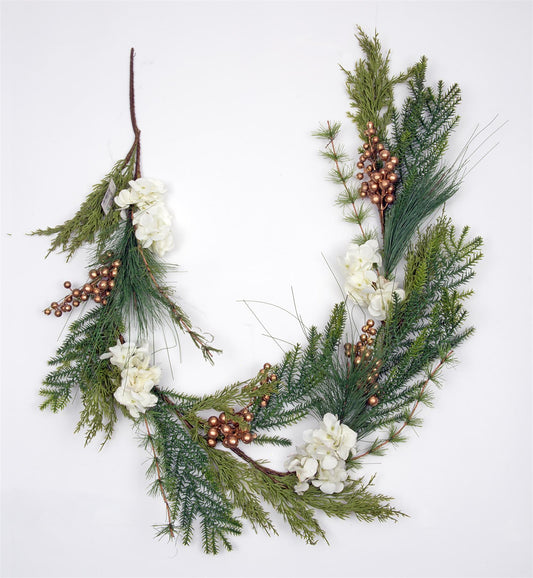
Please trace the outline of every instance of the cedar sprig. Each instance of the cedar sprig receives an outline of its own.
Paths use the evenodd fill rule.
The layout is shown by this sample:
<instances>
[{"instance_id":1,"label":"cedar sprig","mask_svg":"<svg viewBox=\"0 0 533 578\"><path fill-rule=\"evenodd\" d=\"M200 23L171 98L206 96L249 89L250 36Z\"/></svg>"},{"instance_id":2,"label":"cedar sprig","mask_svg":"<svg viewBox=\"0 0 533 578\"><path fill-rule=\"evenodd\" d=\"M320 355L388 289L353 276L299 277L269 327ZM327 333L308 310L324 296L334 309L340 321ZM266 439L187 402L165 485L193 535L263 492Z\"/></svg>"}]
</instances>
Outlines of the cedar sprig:
<instances>
[{"instance_id":1,"label":"cedar sprig","mask_svg":"<svg viewBox=\"0 0 533 578\"><path fill-rule=\"evenodd\" d=\"M356 125L362 142L366 141L364 132L369 121L374 123L378 135L384 144L388 141L387 130L395 113L394 100L394 90L397 85L404 83L414 76L422 61L410 68L405 72L394 76L390 76L390 51L384 53L376 31L373 37L366 34L359 25L355 36L363 53L364 57L356 62L353 71L341 67L346 76L346 88L353 112L349 111L348 115Z\"/></svg>"},{"instance_id":2,"label":"cedar sprig","mask_svg":"<svg viewBox=\"0 0 533 578\"><path fill-rule=\"evenodd\" d=\"M102 253L109 236L113 233L120 223L119 211L112 210L105 214L101 204L112 179L118 191L127 187L129 182L134 176L135 166L133 153L128 155L126 159L118 161L107 175L93 189L74 216L61 225L36 230L31 235L48 236L53 237L47 256L55 250L68 253L66 258L67 262L82 245L96 243L98 253Z\"/></svg>"}]
</instances>

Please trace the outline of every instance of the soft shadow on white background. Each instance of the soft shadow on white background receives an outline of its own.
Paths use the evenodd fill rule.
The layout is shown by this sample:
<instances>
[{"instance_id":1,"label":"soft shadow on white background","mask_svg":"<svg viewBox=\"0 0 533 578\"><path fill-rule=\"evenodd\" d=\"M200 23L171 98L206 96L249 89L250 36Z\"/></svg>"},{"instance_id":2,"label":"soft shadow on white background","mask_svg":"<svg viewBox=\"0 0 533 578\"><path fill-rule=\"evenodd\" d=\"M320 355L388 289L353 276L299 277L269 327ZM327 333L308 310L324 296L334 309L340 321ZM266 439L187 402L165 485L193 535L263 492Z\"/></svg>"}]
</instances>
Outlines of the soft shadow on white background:
<instances>
[{"instance_id":1,"label":"soft shadow on white background","mask_svg":"<svg viewBox=\"0 0 533 578\"><path fill-rule=\"evenodd\" d=\"M2 151L2 570L5 577L314 576L531 576L531 304L530 245L531 71L531 3L527 2L4 2L2 6ZM60 254L44 259L48 240L25 235L33 229L62 222L75 212L91 188L128 149L132 141L127 98L128 53L136 47L138 121L143 135L143 174L164 180L170 188L168 202L175 216L176 248L169 258L181 266L173 278L180 300L197 325L213 333L224 352L213 368L183 339L183 364L173 352L174 385L181 390L202 392L254 374L265 361L276 361L282 354L239 300L252 298L291 308L291 287L306 323L322 325L340 293L322 255L335 268L353 233L334 205L337 188L327 180L328 164L318 156L321 144L310 136L322 120L344 120L346 147L354 152L357 145L338 63L350 68L359 54L353 35L356 23L380 33L384 47L392 49L392 70L397 73L426 53L431 81L459 82L463 90L462 121L448 152L453 159L477 124L486 124L496 115L508 122L494 138L500 145L475 168L447 209L460 227L467 224L486 239L485 256L473 284L477 292L469 306L477 334L457 353L461 364L445 373L445 389L436 393L435 410L423 409L424 427L401 446L365 463L364 474L377 473L376 488L411 516L393 525L324 520L330 543L310 547L297 540L281 522L279 537L256 536L249 527L235 542L235 550L216 559L202 555L199 540L187 549L154 540L151 525L164 521L163 503L146 495L145 456L127 422L120 422L114 439L100 452L72 433L79 409L78 400L58 416L38 411L38 390L64 322L42 316L42 309L61 294L62 281L82 282L86 260L82 253L66 265ZM266 307L255 310L273 333L291 341L303 339L298 324ZM287 452L276 452L273 460L280 464ZM290 434L298 440L304 425Z\"/></svg>"}]
</instances>

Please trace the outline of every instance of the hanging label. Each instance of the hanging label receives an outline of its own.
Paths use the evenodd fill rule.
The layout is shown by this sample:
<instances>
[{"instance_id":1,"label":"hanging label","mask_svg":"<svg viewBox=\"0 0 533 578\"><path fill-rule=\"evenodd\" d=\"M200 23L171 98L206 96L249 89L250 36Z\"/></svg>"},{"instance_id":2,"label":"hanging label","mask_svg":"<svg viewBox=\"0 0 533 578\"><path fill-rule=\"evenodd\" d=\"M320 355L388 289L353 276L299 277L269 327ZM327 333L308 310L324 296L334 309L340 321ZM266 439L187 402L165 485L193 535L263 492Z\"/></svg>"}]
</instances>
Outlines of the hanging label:
<instances>
[{"instance_id":1,"label":"hanging label","mask_svg":"<svg viewBox=\"0 0 533 578\"><path fill-rule=\"evenodd\" d=\"M106 216L109 213L113 205L114 198L116 193L116 186L113 179L111 179L103 199L101 203L101 206Z\"/></svg>"}]
</instances>

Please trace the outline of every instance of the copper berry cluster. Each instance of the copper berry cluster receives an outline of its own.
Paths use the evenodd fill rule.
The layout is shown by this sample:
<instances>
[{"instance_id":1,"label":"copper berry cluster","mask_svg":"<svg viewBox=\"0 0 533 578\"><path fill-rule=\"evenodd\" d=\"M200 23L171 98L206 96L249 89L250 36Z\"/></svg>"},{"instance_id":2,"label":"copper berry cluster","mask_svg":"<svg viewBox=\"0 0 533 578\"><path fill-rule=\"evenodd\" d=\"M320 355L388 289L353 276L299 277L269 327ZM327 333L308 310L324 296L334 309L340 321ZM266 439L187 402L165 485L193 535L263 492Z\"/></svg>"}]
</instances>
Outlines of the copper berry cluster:
<instances>
[{"instance_id":1,"label":"copper berry cluster","mask_svg":"<svg viewBox=\"0 0 533 578\"><path fill-rule=\"evenodd\" d=\"M254 398L246 407L235 413L229 416L225 413L222 413L218 416L211 416L207 421L207 442L210 447L215 447L220 440L225 447L235 448L238 447L240 440L247 445L257 438L257 434L250 431L250 426L254 417L248 408L256 402ZM263 385L277 380L277 375L273 373L269 374L268 372L271 368L271 364L265 363L263 367L260 371L261 378L260 383ZM265 408L270 398L270 394L264 394L261 399L260 406ZM240 420L246 422L243 427L239 422ZM231 417L239 417L239 420L233 419Z\"/></svg>"},{"instance_id":2,"label":"copper berry cluster","mask_svg":"<svg viewBox=\"0 0 533 578\"><path fill-rule=\"evenodd\" d=\"M70 312L73 307L78 307L81 302L85 302L92 298L95 302L103 305L107 305L107 299L115 286L115 280L122 262L118 259L111 261L113 254L108 251L105 256L110 261L99 269L94 269L89 272L89 281L80 288L76 288L72 289L72 285L70 281L65 281L63 285L67 289L71 290L71 293L67 295L59 302L52 302L49 308L44 309L45 315L50 315L53 310L56 317L60 317L64 313Z\"/></svg>"},{"instance_id":3,"label":"copper berry cluster","mask_svg":"<svg viewBox=\"0 0 533 578\"><path fill-rule=\"evenodd\" d=\"M366 172L367 180L361 183L360 196L364 198L368 197L372 203L376 204L381 214L395 199L395 184L399 178L394 172L398 162L398 158L391 155L390 151L385 148L376 134L376 131L372 122L367 122L367 129L364 133L368 138L368 142L363 145L364 151L359 160L357 167L364 170L356 175L357 179L363 180Z\"/></svg>"},{"instance_id":4,"label":"copper berry cluster","mask_svg":"<svg viewBox=\"0 0 533 578\"><path fill-rule=\"evenodd\" d=\"M351 361L355 365L360 365L365 360L369 359L372 355L372 350L374 343L374 338L377 333L374 320L369 319L362 328L362 332L357 343L345 343L344 348L345 354ZM382 364L381 360L376 360L373 365L372 370L367 380L369 390L373 385L376 390L377 388L376 382L379 375L379 371ZM373 407L377 405L379 401L378 397L374 393L368 398L367 403Z\"/></svg>"}]
</instances>

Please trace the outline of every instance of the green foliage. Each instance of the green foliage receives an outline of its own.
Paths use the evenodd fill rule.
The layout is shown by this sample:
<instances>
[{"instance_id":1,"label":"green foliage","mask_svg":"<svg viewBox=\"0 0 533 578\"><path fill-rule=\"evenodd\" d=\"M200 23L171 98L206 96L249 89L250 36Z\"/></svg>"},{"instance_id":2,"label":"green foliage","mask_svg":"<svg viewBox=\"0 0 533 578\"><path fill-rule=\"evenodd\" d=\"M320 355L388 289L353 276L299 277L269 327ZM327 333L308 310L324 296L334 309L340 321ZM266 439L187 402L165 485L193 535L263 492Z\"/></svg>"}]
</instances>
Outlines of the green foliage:
<instances>
[{"instance_id":1,"label":"green foliage","mask_svg":"<svg viewBox=\"0 0 533 578\"><path fill-rule=\"evenodd\" d=\"M346 519L353 515L359 520L364 522L396 520L406 515L387 504L392 498L379 494L373 494L367 490L373 485L374 476L366 484L362 478L353 480L345 486L342 492L330 495L326 495L318 489L312 486L302 495L302 499L308 505L323 512L329 517L334 517L342 519Z\"/></svg>"},{"instance_id":2,"label":"green foliage","mask_svg":"<svg viewBox=\"0 0 533 578\"><path fill-rule=\"evenodd\" d=\"M165 282L165 278L173 268L167 264L151 250L144 250L140 245L135 235L135 228L129 218L121 222L107 243L106 249L111 250L115 258L121 259L122 265L115 281L118 289L113 292L114 303L121 312L123 318L131 320L138 331L140 340L146 339L158 328L168 326L175 330L180 330L190 337L194 343L202 352L205 358L212 362L212 354L221 352L210 344L208 338L192 329L192 323L181 307L173 299L173 291ZM97 246L95 256L97 262L100 252Z\"/></svg>"},{"instance_id":3,"label":"green foliage","mask_svg":"<svg viewBox=\"0 0 533 578\"><path fill-rule=\"evenodd\" d=\"M337 350L332 355L328 372L325 378L315 392L312 405L312 412L319 419L328 412L337 416L340 421L356 431L355 425L360 415L366 410L368 398L371 394L367 385L367 379L371 372L373 360L364 360L359 366L348 361L344 353Z\"/></svg>"},{"instance_id":4,"label":"green foliage","mask_svg":"<svg viewBox=\"0 0 533 578\"><path fill-rule=\"evenodd\" d=\"M231 545L227 536L241 534L241 523L232 516L232 505L223 494L211 470L206 450L190 436L175 407L161 401L146 414L146 418L153 430L142 435L145 446L154 456L147 474L157 476L152 490L161 493L161 487L170 509L170 521L160 529L159 535L173 536L178 531L184 545L190 544L193 537L195 521L199 522L204 551L211 554L217 554L222 546L231 551Z\"/></svg>"},{"instance_id":5,"label":"green foliage","mask_svg":"<svg viewBox=\"0 0 533 578\"><path fill-rule=\"evenodd\" d=\"M396 200L386 212L384 243L384 276L389 277L404 254L411 240L422 223L458 191L461 180L463 165L450 168L441 165L441 159L448 145L449 136L459 121L456 109L460 101L460 89L456 83L446 90L442 81L433 89L425 85L426 59L422 60L409 84L410 96L406 99L401 114L394 114L393 150L399 160L398 173L399 178L395 192Z\"/></svg>"},{"instance_id":6,"label":"green foliage","mask_svg":"<svg viewBox=\"0 0 533 578\"><path fill-rule=\"evenodd\" d=\"M209 449L208 454L212 472L218 484L235 508L239 510L243 518L249 521L256 533L260 528L268 534L277 534L270 515L263 507L256 488L257 480L252 468L237 459L227 452L216 449Z\"/></svg>"},{"instance_id":7,"label":"green foliage","mask_svg":"<svg viewBox=\"0 0 533 578\"><path fill-rule=\"evenodd\" d=\"M235 411L249 404L252 399L256 398L258 403L264 395L272 395L276 390L276 382L260 383L260 375L246 383L237 383L226 387L212 394L206 395L200 398L195 403L188 405L187 411L184 411L184 418L191 424L195 430L203 429L205 425L205 421L198 416L199 412L209 410L224 413L241 426L248 426L247 422L239 415L235 415ZM267 443L265 438L262 443ZM277 443L273 438L273 443ZM252 409L255 413L253 406Z\"/></svg>"},{"instance_id":8,"label":"green foliage","mask_svg":"<svg viewBox=\"0 0 533 578\"><path fill-rule=\"evenodd\" d=\"M278 393L272 395L268 405L264 408L259 407L255 408L254 430L265 430L283 427L295 423L307 415L311 406L316 390L328 374L332 357L342 336L345 322L345 304L336 304L333 309L328 323L322 333L312 326L308 333L308 343L306 347L297 346L287 353L281 363L275 367L275 371L279 380Z\"/></svg>"},{"instance_id":9,"label":"green foliage","mask_svg":"<svg viewBox=\"0 0 533 578\"><path fill-rule=\"evenodd\" d=\"M414 72L412 79L408 82L409 94L403 105L401 113L395 113L393 120L393 152L401 160L397 171L404 186L408 187L420 176L435 169L439 164L443 155L447 148L450 135L457 125L460 117L455 113L461 100L460 87L456 83L447 89L442 81L439 81L435 89L426 85L427 60L423 58Z\"/></svg>"},{"instance_id":10,"label":"green foliage","mask_svg":"<svg viewBox=\"0 0 533 578\"><path fill-rule=\"evenodd\" d=\"M405 73L390 77L390 52L384 54L377 33L372 37L368 36L361 27L358 27L356 37L364 57L356 62L353 72L341 67L346 75L346 89L350 99L350 106L354 111L347 114L357 126L361 140L366 142L365 130L369 121L373 122L378 135L383 143L387 141L387 127L391 122L395 111L394 106L394 89L397 84L403 83L413 76L422 63L419 63L411 68Z\"/></svg>"},{"instance_id":11,"label":"green foliage","mask_svg":"<svg viewBox=\"0 0 533 578\"><path fill-rule=\"evenodd\" d=\"M83 244L90 244L96 241L99 253L101 253L108 239L120 222L120 216L118 210L112 210L105 216L101 203L111 180L113 180L118 191L127 187L128 182L133 178L134 170L134 155L127 161L122 160L116 163L110 172L100 183L96 184L73 218L60 225L34 231L32 235L53 236L48 255L56 249L67 253L67 262Z\"/></svg>"},{"instance_id":12,"label":"green foliage","mask_svg":"<svg viewBox=\"0 0 533 578\"><path fill-rule=\"evenodd\" d=\"M93 308L71 324L68 334L54 356L49 362L55 369L46 376L40 393L44 398L40 409L50 409L55 412L63 409L72 398L74 390L80 389L83 405L76 431L86 428L86 444L101 430L104 434L104 442L110 438L117 418L113 394L117 386L119 376L117 369L110 365L109 361L100 359L100 356L108 351L109 347L114 346L123 328L120 312L110 303L106 307L98 306Z\"/></svg>"},{"instance_id":13,"label":"green foliage","mask_svg":"<svg viewBox=\"0 0 533 578\"><path fill-rule=\"evenodd\" d=\"M437 379L432 369L434 362L451 363L450 352L471 335L474 329L465 325L467 313L463 303L473 292L463 288L474 275L474 267L482 257L481 251L482 239L478 237L468 240L468 227L458 235L449 218L442 216L436 223L420 234L408 253L405 274L406 299L393 302L386 322L378 332L374 357L383 361L378 383L380 404L373 408L367 407L351 425L362 436L383 427L413 419L408 412L413 403L430 403L426 388L427 383Z\"/></svg>"},{"instance_id":14,"label":"green foliage","mask_svg":"<svg viewBox=\"0 0 533 578\"><path fill-rule=\"evenodd\" d=\"M260 528L269 533L277 533L266 510L262 506L260 497L280 514L290 526L293 533L310 544L314 544L320 539L325 539L325 535L315 516L315 510L322 511L328 516L346 519L353 515L358 519L369 522L375 520L395 520L403 514L389 505L390 498L379 494L373 494L367 490L372 485L372 480L365 484L362 479L352 481L338 494L327 495L313 486L300 496L294 492L294 486L298 480L294 475L280 476L266 473L253 466L243 464L226 452L214 449L209 452L218 481L237 508L242 512L242 516L250 521L255 531Z\"/></svg>"},{"instance_id":15,"label":"green foliage","mask_svg":"<svg viewBox=\"0 0 533 578\"><path fill-rule=\"evenodd\" d=\"M360 439L378 429L400 423L412 426L419 425L410 412L413 404L429 404L431 400L427 390L428 382L436 382L436 374L432 369L434 362L451 363L450 352L472 334L473 329L464 325L467 315L463 302L473 293L462 289L474 275L473 267L482 257L480 250L483 241L478 237L468 241L466 227L458 236L450 220L443 216L435 224L419 235L417 242L408 251L405 275L406 298L402 301L396 298L392 305L387 319L378 332L373 357L356 366L334 351L326 375L316 389L311 408L319 418L328 412L337 415L341 421L357 432ZM382 362L378 383L372 386L368 381L377 359ZM371 408L367 402L371 394L378 394L380 404ZM402 441L393 427L387 440L395 443Z\"/></svg>"},{"instance_id":16,"label":"green foliage","mask_svg":"<svg viewBox=\"0 0 533 578\"><path fill-rule=\"evenodd\" d=\"M330 180L342 187L335 203L343 209L344 220L359 227L360 234L355 237L354 242L361 244L376 236L372 229L364 229L363 225L369 213L369 207L362 203L359 191L359 181L355 180L356 167L355 163L351 162L342 145L335 144L341 127L340 123L328 123L322 126L312 135L326 141L326 146L321 155L331 161L333 165L329 174Z\"/></svg>"}]
</instances>

